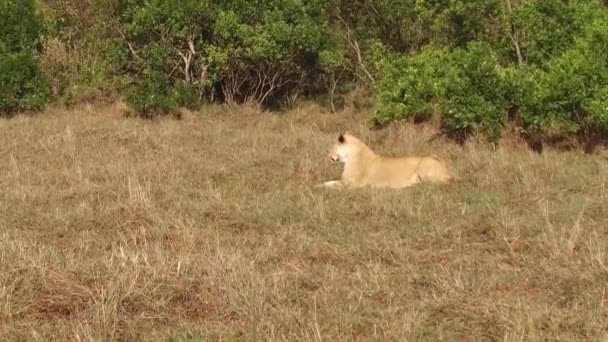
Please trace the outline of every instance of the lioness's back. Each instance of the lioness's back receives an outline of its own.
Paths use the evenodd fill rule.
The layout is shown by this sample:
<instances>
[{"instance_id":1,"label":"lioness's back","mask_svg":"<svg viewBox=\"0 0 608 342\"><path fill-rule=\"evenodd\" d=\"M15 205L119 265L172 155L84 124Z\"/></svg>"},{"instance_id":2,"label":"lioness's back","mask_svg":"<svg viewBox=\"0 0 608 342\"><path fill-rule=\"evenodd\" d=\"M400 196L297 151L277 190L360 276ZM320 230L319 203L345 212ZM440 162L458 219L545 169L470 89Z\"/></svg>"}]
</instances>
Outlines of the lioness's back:
<instances>
[{"instance_id":1,"label":"lioness's back","mask_svg":"<svg viewBox=\"0 0 608 342\"><path fill-rule=\"evenodd\" d=\"M374 177L376 181L381 180L389 182L401 180L405 179L409 181L412 177L419 178L420 181L444 183L450 181L450 177L446 167L436 158L432 157L415 157L387 158L379 158L377 165L374 165Z\"/></svg>"},{"instance_id":2,"label":"lioness's back","mask_svg":"<svg viewBox=\"0 0 608 342\"><path fill-rule=\"evenodd\" d=\"M378 157L373 164L369 165L373 172L374 178L387 180L403 178L404 176L408 177L414 174L421 161L421 158L415 157L396 158Z\"/></svg>"}]
</instances>

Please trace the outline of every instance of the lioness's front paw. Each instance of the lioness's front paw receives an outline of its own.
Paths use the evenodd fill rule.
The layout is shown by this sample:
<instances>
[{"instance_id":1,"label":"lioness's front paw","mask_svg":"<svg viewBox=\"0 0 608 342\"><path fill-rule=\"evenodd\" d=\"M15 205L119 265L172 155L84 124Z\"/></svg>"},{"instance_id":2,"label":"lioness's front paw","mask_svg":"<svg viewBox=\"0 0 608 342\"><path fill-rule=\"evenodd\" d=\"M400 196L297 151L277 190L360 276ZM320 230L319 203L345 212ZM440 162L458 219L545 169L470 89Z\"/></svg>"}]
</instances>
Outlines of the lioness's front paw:
<instances>
[{"instance_id":1,"label":"lioness's front paw","mask_svg":"<svg viewBox=\"0 0 608 342\"><path fill-rule=\"evenodd\" d=\"M318 185L321 187L334 188L341 187L342 184L341 181L328 181Z\"/></svg>"}]
</instances>

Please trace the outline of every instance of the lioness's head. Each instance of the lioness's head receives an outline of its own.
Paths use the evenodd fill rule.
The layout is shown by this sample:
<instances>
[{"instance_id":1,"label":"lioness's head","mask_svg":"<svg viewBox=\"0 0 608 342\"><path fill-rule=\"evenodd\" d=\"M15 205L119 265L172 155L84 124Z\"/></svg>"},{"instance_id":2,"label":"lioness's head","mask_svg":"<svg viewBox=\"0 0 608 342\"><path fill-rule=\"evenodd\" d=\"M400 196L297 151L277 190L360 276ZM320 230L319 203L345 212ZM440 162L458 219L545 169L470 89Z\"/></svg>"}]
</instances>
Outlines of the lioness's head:
<instances>
[{"instance_id":1,"label":"lioness's head","mask_svg":"<svg viewBox=\"0 0 608 342\"><path fill-rule=\"evenodd\" d=\"M330 157L331 161L335 163L344 163L351 158L356 151L358 140L354 137L348 133L344 133L339 136L336 142L333 147Z\"/></svg>"}]
</instances>

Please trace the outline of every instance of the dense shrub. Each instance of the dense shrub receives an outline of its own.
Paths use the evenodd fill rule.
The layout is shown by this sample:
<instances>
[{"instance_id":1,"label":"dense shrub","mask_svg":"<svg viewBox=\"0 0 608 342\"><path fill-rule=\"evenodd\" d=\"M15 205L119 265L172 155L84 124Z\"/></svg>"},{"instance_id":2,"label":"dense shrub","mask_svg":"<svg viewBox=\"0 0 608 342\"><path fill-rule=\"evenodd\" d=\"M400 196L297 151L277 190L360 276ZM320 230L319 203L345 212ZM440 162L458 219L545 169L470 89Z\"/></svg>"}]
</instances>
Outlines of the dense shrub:
<instances>
[{"instance_id":1,"label":"dense shrub","mask_svg":"<svg viewBox=\"0 0 608 342\"><path fill-rule=\"evenodd\" d=\"M444 124L450 132L461 136L465 136L471 133L482 133L495 142L499 137L503 126L505 122L506 106L504 98L504 78L496 57L488 46L472 42L466 49L458 49L452 52L448 64L450 69L447 73L445 82L446 86L445 95Z\"/></svg>"},{"instance_id":2,"label":"dense shrub","mask_svg":"<svg viewBox=\"0 0 608 342\"><path fill-rule=\"evenodd\" d=\"M12 53L3 51L0 51L0 114L4 113L8 114L23 110L36 110L42 108L46 103L48 99L48 83L41 76L31 52L25 51Z\"/></svg>"},{"instance_id":3,"label":"dense shrub","mask_svg":"<svg viewBox=\"0 0 608 342\"><path fill-rule=\"evenodd\" d=\"M491 43L471 42L465 48L433 47L383 63L382 76L377 89L378 108L374 116L374 122L383 123L397 119L427 119L434 116L450 134L465 136L469 133L483 134L492 140L498 140L503 126L509 119L527 134L539 136L558 133L564 135L606 131L608 80L608 10L599 2L567 2L555 0L538 0L523 3L505 16L511 47L519 49L519 58L512 52L506 53L499 39L493 47Z\"/></svg>"},{"instance_id":4,"label":"dense shrub","mask_svg":"<svg viewBox=\"0 0 608 342\"><path fill-rule=\"evenodd\" d=\"M330 31L317 6L291 1L264 1L252 2L236 0L218 3L193 0L177 2L169 0L131 1L122 9L120 27L125 36L122 47L129 52L123 62L129 75L135 80L131 88L144 87L145 89L130 91L136 93L147 93L156 89L160 91L155 97L167 96L178 86L177 92L188 98L183 101L194 104L204 99L212 101L220 100L232 103L248 102L252 101L264 105L279 104L295 93L313 93L319 88L318 81L326 75L336 80L343 70L336 65L326 65L324 70L319 63L319 56L331 47L326 39ZM146 75L152 73L162 74L166 77L149 79ZM151 86L150 82L162 79L162 85ZM195 91L198 95L198 100L194 97ZM138 108L142 104L132 104ZM142 99L151 97L132 97Z\"/></svg>"},{"instance_id":5,"label":"dense shrub","mask_svg":"<svg viewBox=\"0 0 608 342\"><path fill-rule=\"evenodd\" d=\"M170 113L177 106L175 99L172 95L171 86L167 78L164 74L152 72L148 75L135 86L131 87L127 92L126 97L127 103L135 110L137 114L146 117L152 117L157 115Z\"/></svg>"},{"instance_id":6,"label":"dense shrub","mask_svg":"<svg viewBox=\"0 0 608 342\"><path fill-rule=\"evenodd\" d=\"M570 133L577 133L588 130L598 131L605 130L608 107L606 103L606 94L608 87L608 61L605 56L608 51L608 13L599 11L596 18L590 21L582 34L561 54L545 62L543 67L535 70L527 78L526 86L527 90L518 90L522 95L512 103L520 108L520 116L523 128L531 132L540 133L547 131L565 134Z\"/></svg>"},{"instance_id":7,"label":"dense shrub","mask_svg":"<svg viewBox=\"0 0 608 342\"><path fill-rule=\"evenodd\" d=\"M23 51L33 51L38 45L42 27L35 12L33 0L0 0L0 46L4 52L13 53Z\"/></svg>"},{"instance_id":8,"label":"dense shrub","mask_svg":"<svg viewBox=\"0 0 608 342\"><path fill-rule=\"evenodd\" d=\"M449 47L465 47L470 41L485 40L491 40L493 35L493 19L501 16L503 0L480 0L458 1L432 0L423 1L409 0L334 0L329 7L341 18L340 23L349 26L362 41L371 40L378 40L392 49L401 53L415 51L428 44L438 44Z\"/></svg>"},{"instance_id":9,"label":"dense shrub","mask_svg":"<svg viewBox=\"0 0 608 342\"><path fill-rule=\"evenodd\" d=\"M442 126L446 133L459 137L482 133L495 142L505 124L515 125L528 136L554 134L581 136L606 132L608 92L608 6L604 0L424 0L316 0L312 1L274 0L245 1L173 0L0 0L0 44L2 79L1 110L10 111L40 107L46 98L46 84L38 69L50 80L53 95L67 102L87 101L101 94L106 96L123 95L134 110L145 116L171 112L178 106L195 108L206 102L240 103L253 102L268 108L280 107L302 97L325 102L335 111L350 90L363 88L375 94L376 109L371 121L381 124L400 119L433 120ZM40 40L40 31L45 30L45 40Z\"/></svg>"},{"instance_id":10,"label":"dense shrub","mask_svg":"<svg viewBox=\"0 0 608 342\"><path fill-rule=\"evenodd\" d=\"M420 53L407 57L401 57L391 61L380 61L380 67L382 76L378 88L378 109L374 118L376 123L382 124L395 119L410 119L421 120L430 119L433 114L440 113L444 111L447 74L451 68L448 64L450 60L450 53L447 49L433 48L425 48Z\"/></svg>"},{"instance_id":11,"label":"dense shrub","mask_svg":"<svg viewBox=\"0 0 608 342\"><path fill-rule=\"evenodd\" d=\"M41 32L41 26L35 12L33 0L0 0L0 113L12 113L16 111L38 109L44 105L47 99L48 93L47 83L41 75L38 68L37 61L34 55L38 46Z\"/></svg>"},{"instance_id":12,"label":"dense shrub","mask_svg":"<svg viewBox=\"0 0 608 342\"><path fill-rule=\"evenodd\" d=\"M496 58L489 47L475 43L470 45L465 49L457 49L450 51L446 49L429 48L408 58L398 59L391 63L385 64L384 76L379 86L378 110L375 117L376 123L384 123L394 119L402 119L427 120L433 117L451 132L461 135L480 132L485 133L493 139L497 137L504 123L504 78L501 74Z\"/></svg>"}]
</instances>

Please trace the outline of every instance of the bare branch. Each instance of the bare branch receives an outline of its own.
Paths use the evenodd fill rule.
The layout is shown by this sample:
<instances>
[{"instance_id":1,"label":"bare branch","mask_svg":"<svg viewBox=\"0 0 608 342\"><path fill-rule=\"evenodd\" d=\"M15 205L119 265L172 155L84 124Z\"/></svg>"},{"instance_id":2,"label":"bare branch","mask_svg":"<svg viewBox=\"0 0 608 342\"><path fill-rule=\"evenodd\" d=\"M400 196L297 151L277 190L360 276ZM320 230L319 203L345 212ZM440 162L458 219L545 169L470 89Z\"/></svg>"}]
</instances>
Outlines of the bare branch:
<instances>
[{"instance_id":1,"label":"bare branch","mask_svg":"<svg viewBox=\"0 0 608 342\"><path fill-rule=\"evenodd\" d=\"M373 87L375 84L375 80L364 64L362 53L358 43L351 30L345 20L340 16L338 16L339 21L341 21L344 26L346 30L345 38L355 54L356 61L358 66L364 74L365 78L358 75L360 79L366 83L370 83Z\"/></svg>"},{"instance_id":2,"label":"bare branch","mask_svg":"<svg viewBox=\"0 0 608 342\"><path fill-rule=\"evenodd\" d=\"M507 33L516 52L518 63L521 67L524 63L523 56L520 48L519 41L519 31L517 30L516 29L512 23L510 23L510 27L508 32ZM505 1L509 14L512 13L512 7L511 0L505 0Z\"/></svg>"},{"instance_id":3,"label":"bare branch","mask_svg":"<svg viewBox=\"0 0 608 342\"><path fill-rule=\"evenodd\" d=\"M137 53L120 28L116 24L115 28L120 35L127 44L128 48L133 56L138 60L142 60L142 59Z\"/></svg>"}]
</instances>

